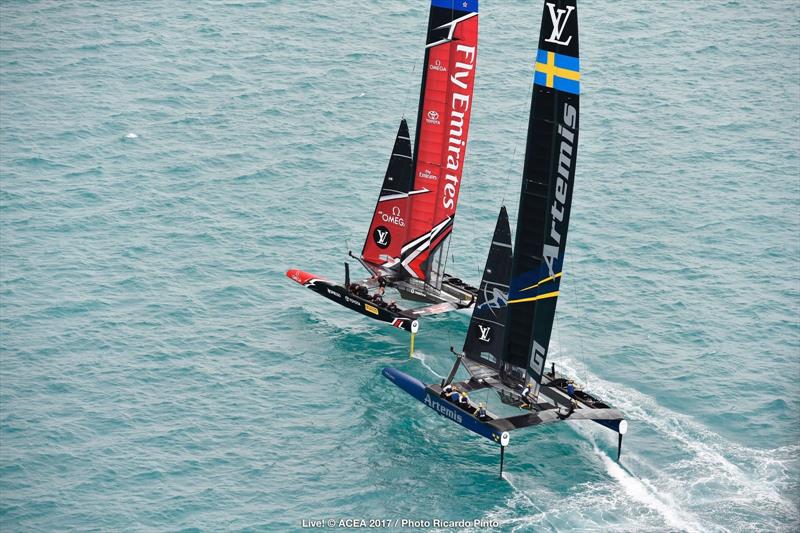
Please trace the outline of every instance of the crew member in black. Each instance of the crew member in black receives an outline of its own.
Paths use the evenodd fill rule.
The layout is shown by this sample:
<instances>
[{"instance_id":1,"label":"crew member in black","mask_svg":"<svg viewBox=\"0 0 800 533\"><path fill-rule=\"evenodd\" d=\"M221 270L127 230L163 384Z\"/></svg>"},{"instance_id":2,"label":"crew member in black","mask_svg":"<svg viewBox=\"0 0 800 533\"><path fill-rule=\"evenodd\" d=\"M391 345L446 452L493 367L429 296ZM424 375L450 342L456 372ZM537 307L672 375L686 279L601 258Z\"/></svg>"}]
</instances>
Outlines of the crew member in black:
<instances>
[{"instance_id":1,"label":"crew member in black","mask_svg":"<svg viewBox=\"0 0 800 533\"><path fill-rule=\"evenodd\" d=\"M385 288L387 283L385 277L383 276L378 276L377 279L378 284L378 288L377 293L383 296L385 292Z\"/></svg>"}]
</instances>

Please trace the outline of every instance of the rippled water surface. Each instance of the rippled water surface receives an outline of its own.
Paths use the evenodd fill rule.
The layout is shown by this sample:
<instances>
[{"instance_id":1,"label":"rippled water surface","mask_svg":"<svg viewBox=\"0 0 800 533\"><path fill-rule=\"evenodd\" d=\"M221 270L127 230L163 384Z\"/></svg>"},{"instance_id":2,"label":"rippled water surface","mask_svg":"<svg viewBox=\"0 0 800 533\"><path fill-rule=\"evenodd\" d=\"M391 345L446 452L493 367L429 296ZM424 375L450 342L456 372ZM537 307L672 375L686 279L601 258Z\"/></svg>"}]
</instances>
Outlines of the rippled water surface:
<instances>
[{"instance_id":1,"label":"rippled water surface","mask_svg":"<svg viewBox=\"0 0 800 533\"><path fill-rule=\"evenodd\" d=\"M506 457L507 479L498 480L498 449L430 412L379 375L390 364L429 382L450 369L449 345L460 346L468 319L460 313L424 321L415 360L407 358L408 335L347 311L303 289L283 276L291 266L340 280L347 249L359 251L400 116L415 120L427 2L268 1L264 2L28 2L7 0L0 5L0 521L3 530L300 529L303 518L493 519L506 531L792 531L800 527L800 167L800 13L795 2L632 2L589 0L580 2L582 65L581 135L570 236L552 359L628 414L631 427L618 465L614 434L585 424L567 423L515 433ZM502 200L515 217L541 2L484 0L471 137L451 253L454 272L476 284Z\"/></svg>"}]
</instances>

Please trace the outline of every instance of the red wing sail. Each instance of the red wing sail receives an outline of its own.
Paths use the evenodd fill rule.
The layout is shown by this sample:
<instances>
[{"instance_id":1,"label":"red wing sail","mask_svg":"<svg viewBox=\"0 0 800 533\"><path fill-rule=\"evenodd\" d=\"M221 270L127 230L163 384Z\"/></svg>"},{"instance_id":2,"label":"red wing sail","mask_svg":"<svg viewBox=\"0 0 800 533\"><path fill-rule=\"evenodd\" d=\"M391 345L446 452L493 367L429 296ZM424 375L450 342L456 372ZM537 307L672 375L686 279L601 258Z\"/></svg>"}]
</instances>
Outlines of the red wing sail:
<instances>
[{"instance_id":1,"label":"red wing sail","mask_svg":"<svg viewBox=\"0 0 800 533\"><path fill-rule=\"evenodd\" d=\"M420 279L432 280L439 272L438 261L430 261L431 256L436 255L451 232L456 208L466 150L473 91L477 52L478 20L478 1L432 0L429 23L415 145L414 190L427 189L430 193L416 195L410 199L411 209L410 222L402 252L402 265L407 274Z\"/></svg>"},{"instance_id":2,"label":"red wing sail","mask_svg":"<svg viewBox=\"0 0 800 533\"><path fill-rule=\"evenodd\" d=\"M401 249L406 237L409 214L409 195L412 178L412 160L411 147L407 122L403 119L399 127L393 150L365 243L362 252L363 259L374 264L392 266L399 261Z\"/></svg>"}]
</instances>

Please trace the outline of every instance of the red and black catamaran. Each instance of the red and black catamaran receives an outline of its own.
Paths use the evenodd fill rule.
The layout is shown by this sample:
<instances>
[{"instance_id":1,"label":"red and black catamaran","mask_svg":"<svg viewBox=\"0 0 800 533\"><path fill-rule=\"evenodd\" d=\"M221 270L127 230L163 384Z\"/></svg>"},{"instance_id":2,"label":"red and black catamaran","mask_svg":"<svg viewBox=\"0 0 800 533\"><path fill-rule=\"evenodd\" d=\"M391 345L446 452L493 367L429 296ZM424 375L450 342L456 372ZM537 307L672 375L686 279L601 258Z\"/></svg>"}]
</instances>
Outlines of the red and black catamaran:
<instances>
[{"instance_id":1,"label":"red and black catamaran","mask_svg":"<svg viewBox=\"0 0 800 533\"><path fill-rule=\"evenodd\" d=\"M287 271L287 276L321 295L367 316L409 331L417 329L416 317L470 307L474 302L477 289L446 273L447 243L452 232L466 152L477 56L478 20L478 0L431 0L421 88L413 150L408 125L405 119L401 120L385 177L360 257L349 253L371 273L369 278L351 284L346 263L344 285L295 269ZM370 292L384 285L394 288L406 299L425 303L421 307L403 309L384 302L382 296Z\"/></svg>"},{"instance_id":2,"label":"red and black catamaran","mask_svg":"<svg viewBox=\"0 0 800 533\"><path fill-rule=\"evenodd\" d=\"M509 432L527 427L563 420L591 420L618 433L618 458L627 425L624 415L596 396L576 388L567 376L545 366L560 287L573 190L578 139L580 78L576 0L545 0L533 82L533 92L514 248L505 207L500 211L480 287L462 352L458 354L449 376L440 383L428 384L394 368L383 368L383 375L403 390L441 415L501 446L501 474L503 453L509 442ZM496 392L502 403L521 409L511 416L502 416L474 403L468 395L486 389ZM455 382L456 372L463 366L469 378Z\"/></svg>"}]
</instances>

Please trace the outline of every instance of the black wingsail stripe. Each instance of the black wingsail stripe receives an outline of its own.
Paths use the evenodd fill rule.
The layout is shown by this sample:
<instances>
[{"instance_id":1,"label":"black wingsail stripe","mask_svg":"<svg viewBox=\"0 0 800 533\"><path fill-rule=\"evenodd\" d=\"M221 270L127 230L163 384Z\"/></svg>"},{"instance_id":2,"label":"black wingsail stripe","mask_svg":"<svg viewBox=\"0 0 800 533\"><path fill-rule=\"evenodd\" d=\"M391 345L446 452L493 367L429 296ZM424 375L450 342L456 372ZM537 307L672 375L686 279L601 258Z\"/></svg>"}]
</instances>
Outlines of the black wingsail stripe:
<instances>
[{"instance_id":1,"label":"black wingsail stripe","mask_svg":"<svg viewBox=\"0 0 800 533\"><path fill-rule=\"evenodd\" d=\"M428 239L428 244L420 250L420 254L424 250L431 247L433 243L440 235L453 227L453 217L448 217L436 225L435 225L431 231L430 236ZM423 264L424 265L441 249L450 237L449 233L432 248L430 254ZM426 274L426 279L431 280L431 270L430 264L425 268ZM444 266L441 266L440 276L443 272Z\"/></svg>"},{"instance_id":2,"label":"black wingsail stripe","mask_svg":"<svg viewBox=\"0 0 800 533\"><path fill-rule=\"evenodd\" d=\"M402 248L402 254L404 257L417 246L422 243L427 241L430 235L430 231L417 238L411 241Z\"/></svg>"},{"instance_id":3,"label":"black wingsail stripe","mask_svg":"<svg viewBox=\"0 0 800 533\"><path fill-rule=\"evenodd\" d=\"M418 251L421 251L428 247L433 240L443 231L447 228L452 220L452 216L448 218L438 224L430 231L420 236L406 244L402 249L403 257L413 252L413 248L417 248L419 244L424 242L425 246Z\"/></svg>"},{"instance_id":4,"label":"black wingsail stripe","mask_svg":"<svg viewBox=\"0 0 800 533\"><path fill-rule=\"evenodd\" d=\"M478 15L478 13L470 13L468 14L453 20L452 21L437 27L433 29L436 31L446 29L448 30L448 35L444 38L426 45L426 48L431 48L439 45L445 43L449 42L453 40L453 34L457 25L461 22Z\"/></svg>"},{"instance_id":5,"label":"black wingsail stripe","mask_svg":"<svg viewBox=\"0 0 800 533\"><path fill-rule=\"evenodd\" d=\"M552 329L561 277L573 189L578 138L578 128L580 77L577 9L575 0L546 0L544 5L534 78L533 92L515 240L505 344L503 358L508 364L504 371L504 379L510 383L530 382L536 395L543 375Z\"/></svg>"}]
</instances>

